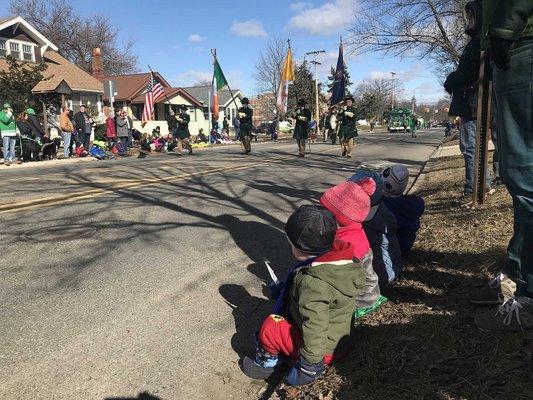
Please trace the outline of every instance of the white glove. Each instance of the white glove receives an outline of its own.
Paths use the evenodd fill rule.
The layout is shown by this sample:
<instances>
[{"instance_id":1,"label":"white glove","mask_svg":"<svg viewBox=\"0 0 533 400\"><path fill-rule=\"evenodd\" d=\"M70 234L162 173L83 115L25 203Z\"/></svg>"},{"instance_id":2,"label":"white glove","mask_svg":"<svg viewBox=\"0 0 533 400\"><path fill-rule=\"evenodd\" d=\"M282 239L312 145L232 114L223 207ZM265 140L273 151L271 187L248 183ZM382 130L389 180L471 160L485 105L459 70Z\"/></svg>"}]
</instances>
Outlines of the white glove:
<instances>
[{"instance_id":1,"label":"white glove","mask_svg":"<svg viewBox=\"0 0 533 400\"><path fill-rule=\"evenodd\" d=\"M355 115L354 114L353 112L345 111L344 114L349 117L351 118Z\"/></svg>"},{"instance_id":2,"label":"white glove","mask_svg":"<svg viewBox=\"0 0 533 400\"><path fill-rule=\"evenodd\" d=\"M246 115L246 113L240 112L238 113L239 117L240 118L244 118Z\"/></svg>"},{"instance_id":3,"label":"white glove","mask_svg":"<svg viewBox=\"0 0 533 400\"><path fill-rule=\"evenodd\" d=\"M304 116L299 116L298 119L302 121L307 121L307 118Z\"/></svg>"},{"instance_id":4,"label":"white glove","mask_svg":"<svg viewBox=\"0 0 533 400\"><path fill-rule=\"evenodd\" d=\"M6 112L6 114L8 117L12 117L13 115L12 110L11 112L10 110Z\"/></svg>"},{"instance_id":5,"label":"white glove","mask_svg":"<svg viewBox=\"0 0 533 400\"><path fill-rule=\"evenodd\" d=\"M181 123L184 121L180 118L176 118L177 121Z\"/></svg>"}]
</instances>

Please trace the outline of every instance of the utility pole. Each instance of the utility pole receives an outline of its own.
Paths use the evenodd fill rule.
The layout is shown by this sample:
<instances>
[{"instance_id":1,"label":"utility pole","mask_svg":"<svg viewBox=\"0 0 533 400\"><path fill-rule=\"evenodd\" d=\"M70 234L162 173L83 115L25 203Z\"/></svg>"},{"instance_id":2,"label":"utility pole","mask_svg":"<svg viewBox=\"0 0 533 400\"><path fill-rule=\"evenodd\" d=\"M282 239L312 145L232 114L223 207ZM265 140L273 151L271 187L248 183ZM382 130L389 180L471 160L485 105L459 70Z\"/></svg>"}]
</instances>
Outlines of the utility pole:
<instances>
[{"instance_id":1,"label":"utility pole","mask_svg":"<svg viewBox=\"0 0 533 400\"><path fill-rule=\"evenodd\" d=\"M322 64L317 61L318 55L325 53L325 49L316 51L307 52L306 55L311 55L315 58L309 62L314 65L315 90L315 110L316 126L316 130L317 138L320 133L319 123L320 119L319 104L318 82L317 71L317 66Z\"/></svg>"},{"instance_id":2,"label":"utility pole","mask_svg":"<svg viewBox=\"0 0 533 400\"><path fill-rule=\"evenodd\" d=\"M394 89L395 77L396 73L395 72L391 72L392 85L391 86L391 109L394 109Z\"/></svg>"}]
</instances>

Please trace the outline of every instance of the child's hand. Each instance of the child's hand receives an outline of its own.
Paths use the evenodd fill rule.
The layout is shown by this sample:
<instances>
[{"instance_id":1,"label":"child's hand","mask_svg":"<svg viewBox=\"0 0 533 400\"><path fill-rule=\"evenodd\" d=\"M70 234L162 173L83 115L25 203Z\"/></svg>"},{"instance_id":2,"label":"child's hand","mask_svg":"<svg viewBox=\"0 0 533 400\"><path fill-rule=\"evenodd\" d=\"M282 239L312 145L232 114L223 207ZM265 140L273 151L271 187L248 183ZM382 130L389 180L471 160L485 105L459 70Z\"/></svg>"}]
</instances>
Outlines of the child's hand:
<instances>
[{"instance_id":1,"label":"child's hand","mask_svg":"<svg viewBox=\"0 0 533 400\"><path fill-rule=\"evenodd\" d=\"M285 378L287 383L292 386L301 386L309 384L313 382L323 374L325 370L325 366L323 360L318 363L311 363L307 361L304 357L300 356L298 363L293 367L289 371Z\"/></svg>"}]
</instances>

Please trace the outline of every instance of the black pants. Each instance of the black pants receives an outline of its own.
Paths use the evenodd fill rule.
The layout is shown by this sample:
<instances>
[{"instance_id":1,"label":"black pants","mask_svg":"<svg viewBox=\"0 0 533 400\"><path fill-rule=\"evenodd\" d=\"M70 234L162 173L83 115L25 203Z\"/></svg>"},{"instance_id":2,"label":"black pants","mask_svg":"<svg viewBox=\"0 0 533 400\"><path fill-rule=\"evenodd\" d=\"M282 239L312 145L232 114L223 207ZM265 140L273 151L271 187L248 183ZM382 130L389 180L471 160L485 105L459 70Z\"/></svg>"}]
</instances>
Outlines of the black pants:
<instances>
[{"instance_id":1,"label":"black pants","mask_svg":"<svg viewBox=\"0 0 533 400\"><path fill-rule=\"evenodd\" d=\"M89 151L90 142L90 138L91 134L89 133L81 132L83 133L78 132L77 137L77 145L83 145L85 150Z\"/></svg>"}]
</instances>

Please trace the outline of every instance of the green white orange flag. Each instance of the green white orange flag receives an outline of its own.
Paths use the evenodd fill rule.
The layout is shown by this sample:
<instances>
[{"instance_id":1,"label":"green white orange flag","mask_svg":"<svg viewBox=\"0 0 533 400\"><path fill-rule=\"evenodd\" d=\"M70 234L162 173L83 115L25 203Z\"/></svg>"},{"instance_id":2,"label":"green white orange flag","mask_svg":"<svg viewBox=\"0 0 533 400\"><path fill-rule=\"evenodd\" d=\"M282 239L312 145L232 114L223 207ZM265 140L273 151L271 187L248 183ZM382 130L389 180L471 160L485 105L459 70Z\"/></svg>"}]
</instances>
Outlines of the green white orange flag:
<instances>
[{"instance_id":1,"label":"green white orange flag","mask_svg":"<svg viewBox=\"0 0 533 400\"><path fill-rule=\"evenodd\" d=\"M213 94L212 110L213 114L218 118L219 109L218 96L218 91L228 84L228 83L222 71L217 59L215 57L214 62L214 71L212 83L212 96Z\"/></svg>"},{"instance_id":2,"label":"green white orange flag","mask_svg":"<svg viewBox=\"0 0 533 400\"><path fill-rule=\"evenodd\" d=\"M287 54L281 73L280 85L279 85L277 97L277 106L280 112L285 113L287 112L288 96L288 83L294 81L295 77L294 67L291 49L289 45Z\"/></svg>"}]
</instances>

